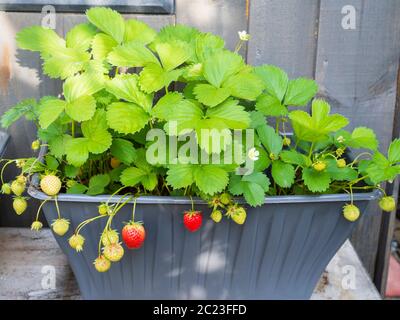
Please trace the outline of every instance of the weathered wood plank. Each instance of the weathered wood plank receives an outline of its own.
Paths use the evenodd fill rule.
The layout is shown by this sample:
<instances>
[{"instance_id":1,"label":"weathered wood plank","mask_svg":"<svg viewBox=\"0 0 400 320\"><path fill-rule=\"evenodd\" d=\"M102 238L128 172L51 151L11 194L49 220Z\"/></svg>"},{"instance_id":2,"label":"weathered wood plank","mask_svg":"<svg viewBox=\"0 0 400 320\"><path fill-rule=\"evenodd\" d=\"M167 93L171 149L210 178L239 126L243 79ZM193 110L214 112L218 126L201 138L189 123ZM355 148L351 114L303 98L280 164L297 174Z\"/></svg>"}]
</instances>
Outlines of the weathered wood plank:
<instances>
[{"instance_id":1,"label":"weathered wood plank","mask_svg":"<svg viewBox=\"0 0 400 320\"><path fill-rule=\"evenodd\" d=\"M314 74L316 45L316 30L319 11L318 1L312 0L299 1L295 0L278 1L272 0L253 0L250 4L249 33L252 37L249 42L247 58L249 63L256 65L265 64L273 64L282 68L288 73L290 77L297 77L301 76L314 78Z\"/></svg>"},{"instance_id":2,"label":"weathered wood plank","mask_svg":"<svg viewBox=\"0 0 400 320\"><path fill-rule=\"evenodd\" d=\"M371 0L359 1L353 1L352 4L356 10L356 30L345 30L342 26L342 8L350 3L345 0L321 0L316 65L316 79L320 87L320 95L331 103L332 111L340 113L350 118L352 127L359 126L368 126L375 130L381 142L381 148L385 149L391 140L396 92L396 81L400 52L400 7L398 1L394 0L379 2ZM357 251L370 274L374 271L381 217L377 206L370 206L370 213L377 214L365 217L353 235L352 240Z\"/></svg>"},{"instance_id":3,"label":"weathered wood plank","mask_svg":"<svg viewBox=\"0 0 400 320\"><path fill-rule=\"evenodd\" d=\"M176 0L176 12L176 23L181 24L186 24L197 28L204 32L211 32L219 35L225 40L227 48L233 50L238 40L238 31L247 30L247 17L249 1L243 0L193 0L189 2L184 0ZM244 46L241 51L242 54L245 54L246 47Z\"/></svg>"},{"instance_id":4,"label":"weathered wood plank","mask_svg":"<svg viewBox=\"0 0 400 320\"><path fill-rule=\"evenodd\" d=\"M0 299L80 299L78 288L71 270L68 265L66 257L61 251L49 229L45 229L38 233L26 229L14 228L0 228ZM350 243L346 242L329 264L324 275L317 286L311 299L318 300L347 299L379 299L380 297L372 283ZM343 289L342 282L344 275L343 269L347 266L352 266L356 272L354 276L356 288ZM48 289L42 286L42 282L51 267L54 267L56 278L55 289Z\"/></svg>"}]
</instances>

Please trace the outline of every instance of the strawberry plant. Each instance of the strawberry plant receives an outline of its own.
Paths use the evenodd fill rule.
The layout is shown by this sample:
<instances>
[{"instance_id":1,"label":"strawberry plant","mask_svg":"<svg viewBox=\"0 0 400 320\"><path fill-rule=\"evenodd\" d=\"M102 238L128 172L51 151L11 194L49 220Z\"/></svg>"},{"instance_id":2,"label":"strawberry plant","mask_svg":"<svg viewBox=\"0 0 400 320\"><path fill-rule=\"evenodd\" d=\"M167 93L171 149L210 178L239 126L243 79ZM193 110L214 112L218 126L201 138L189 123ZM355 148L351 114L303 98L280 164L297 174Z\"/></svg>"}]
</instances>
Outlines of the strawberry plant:
<instances>
[{"instance_id":1,"label":"strawberry plant","mask_svg":"<svg viewBox=\"0 0 400 320\"><path fill-rule=\"evenodd\" d=\"M38 52L43 60L43 71L48 77L64 81L60 95L24 100L8 110L1 118L2 127L7 128L23 116L37 125L37 139L31 143L34 154L41 148L43 157L33 156L20 159L4 159L1 173L2 193L15 195L14 208L18 215L26 211L27 201L23 195L34 174L40 177L39 187L49 197L43 203L53 199L59 216L52 224L53 232L61 237L69 230L69 221L63 218L57 203L58 193L96 195L103 194L122 195L118 203L103 202L98 208L99 215L82 222L69 239L70 246L80 252L86 242L79 230L96 219L107 219L106 226L99 242L99 254L93 265L100 272L108 271L112 262L119 261L125 253L117 231L112 228L112 219L126 203L143 195L200 197L209 203L211 219L218 223L225 217L240 225L248 218L245 208L237 203L234 197L243 197L248 206L263 206L266 196L302 195L363 192L381 188L380 183L394 180L400 171L400 140L393 141L386 153L381 151L374 131L363 126L348 130L349 120L341 114L332 114L328 102L314 98L319 90L314 80L302 78L290 79L284 71L273 65L249 66L237 52L249 36L242 31L235 51L226 50L223 38L182 25L167 26L157 32L144 23L134 19L124 20L119 13L107 8L95 7L86 12L88 23L78 24L69 31L64 39L52 30L36 26L26 28L17 33L17 44L22 49ZM145 227L132 219L121 231L127 248L139 248L145 239ZM193 208L184 213L182 224L191 231L197 231L202 225L202 213ZM343 209L343 216L352 222L361 214L351 200ZM3 172L10 165L14 165L21 171L14 181L4 181ZM379 202L383 210L390 211L395 209L394 198L386 196ZM41 229L38 219L41 207L31 228ZM228 161L213 162L215 157ZM310 104L311 112L304 108ZM229 162L229 154L235 155Z\"/></svg>"}]
</instances>

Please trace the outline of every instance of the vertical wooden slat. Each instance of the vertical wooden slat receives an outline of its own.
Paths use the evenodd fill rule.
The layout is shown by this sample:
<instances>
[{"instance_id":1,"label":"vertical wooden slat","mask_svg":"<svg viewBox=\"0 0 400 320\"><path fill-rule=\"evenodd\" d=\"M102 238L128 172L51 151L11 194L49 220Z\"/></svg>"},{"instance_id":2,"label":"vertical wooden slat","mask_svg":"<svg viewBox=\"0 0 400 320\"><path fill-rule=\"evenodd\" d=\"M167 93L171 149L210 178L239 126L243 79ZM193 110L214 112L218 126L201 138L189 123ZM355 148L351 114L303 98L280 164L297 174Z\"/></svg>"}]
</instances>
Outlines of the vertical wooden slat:
<instances>
[{"instance_id":1,"label":"vertical wooden slat","mask_svg":"<svg viewBox=\"0 0 400 320\"><path fill-rule=\"evenodd\" d=\"M314 78L316 43L316 36L315 32L317 25L319 1L313 0L302 0L304 1L292 0L279 1L273 0L252 0L250 3L249 32L251 37L248 48L248 62L254 65L269 64L273 64L282 68L288 73L290 77L297 77L301 76Z\"/></svg>"},{"instance_id":2,"label":"vertical wooden slat","mask_svg":"<svg viewBox=\"0 0 400 320\"><path fill-rule=\"evenodd\" d=\"M400 52L400 7L398 1L394 0L382 1L367 0L363 1L331 0L321 0L320 7L320 15L316 65L316 79L320 87L320 95L331 103L332 111L340 113L351 119L351 127L360 126L367 126L375 130L380 141L382 150L386 149L392 137L392 133L396 91L396 81ZM374 214L366 217L354 233L352 239L356 249L371 276L374 271L381 217L377 206L371 206L369 211ZM356 10L356 30L345 30L342 26L342 7L351 4Z\"/></svg>"}]
</instances>

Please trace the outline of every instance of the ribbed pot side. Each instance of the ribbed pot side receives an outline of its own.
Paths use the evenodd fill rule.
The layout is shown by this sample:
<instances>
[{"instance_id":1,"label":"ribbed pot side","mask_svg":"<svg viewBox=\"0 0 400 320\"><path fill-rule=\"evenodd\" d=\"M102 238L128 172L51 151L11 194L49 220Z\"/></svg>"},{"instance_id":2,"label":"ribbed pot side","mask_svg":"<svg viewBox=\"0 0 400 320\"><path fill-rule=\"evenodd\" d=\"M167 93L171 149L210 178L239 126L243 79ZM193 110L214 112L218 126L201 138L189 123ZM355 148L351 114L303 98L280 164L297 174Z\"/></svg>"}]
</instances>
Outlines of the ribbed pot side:
<instances>
[{"instance_id":1,"label":"ribbed pot side","mask_svg":"<svg viewBox=\"0 0 400 320\"><path fill-rule=\"evenodd\" d=\"M345 220L341 213L344 202L284 203L265 204L261 207L249 208L246 223L241 226L226 218L217 224L205 216L203 228L193 234L184 229L182 222L182 212L190 207L186 204L137 204L136 219L144 222L147 234L143 248L136 250L126 250L123 259L117 263L113 263L111 269L106 273L99 273L94 269L93 262L98 254L98 241L105 224L105 219L97 220L83 228L81 232L86 240L83 252L78 253L68 246L68 238L79 223L86 219L97 215L97 202L67 202L59 201L62 216L70 220L71 227L68 233L62 237L55 235L58 243L67 256L78 283L83 298L88 299L308 299L328 263L350 234L355 224ZM123 223L130 220L132 204L127 204L113 219L113 228L121 230ZM54 203L47 202L44 206L44 212L49 223L57 217ZM368 201L356 201L361 211L365 211ZM210 210L206 205L196 205L207 215Z\"/></svg>"}]
</instances>

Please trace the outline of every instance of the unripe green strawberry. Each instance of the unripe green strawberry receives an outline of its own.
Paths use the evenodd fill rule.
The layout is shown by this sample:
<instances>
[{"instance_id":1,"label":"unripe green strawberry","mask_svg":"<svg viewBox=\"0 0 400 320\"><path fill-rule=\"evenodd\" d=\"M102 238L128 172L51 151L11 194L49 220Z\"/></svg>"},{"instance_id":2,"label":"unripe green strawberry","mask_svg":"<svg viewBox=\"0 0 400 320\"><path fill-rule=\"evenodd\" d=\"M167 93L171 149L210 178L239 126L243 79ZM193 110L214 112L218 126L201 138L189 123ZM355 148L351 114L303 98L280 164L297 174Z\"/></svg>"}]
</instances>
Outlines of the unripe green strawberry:
<instances>
[{"instance_id":1,"label":"unripe green strawberry","mask_svg":"<svg viewBox=\"0 0 400 320\"><path fill-rule=\"evenodd\" d=\"M105 255L100 255L98 258L97 257L93 263L95 267L95 269L99 272L106 272L110 269L111 265L111 263L108 259L103 256Z\"/></svg>"},{"instance_id":2,"label":"unripe green strawberry","mask_svg":"<svg viewBox=\"0 0 400 320\"><path fill-rule=\"evenodd\" d=\"M25 212L25 211L27 207L27 202L25 198L23 197L18 196L14 198L13 203L13 208L17 215L20 215Z\"/></svg>"},{"instance_id":3,"label":"unripe green strawberry","mask_svg":"<svg viewBox=\"0 0 400 320\"><path fill-rule=\"evenodd\" d=\"M60 236L62 236L68 231L70 222L67 219L59 218L52 221L54 222L51 224L53 232Z\"/></svg>"},{"instance_id":4,"label":"unripe green strawberry","mask_svg":"<svg viewBox=\"0 0 400 320\"><path fill-rule=\"evenodd\" d=\"M342 168L346 167L346 160L344 159L339 159L336 161L337 165L338 168Z\"/></svg>"},{"instance_id":5,"label":"unripe green strawberry","mask_svg":"<svg viewBox=\"0 0 400 320\"><path fill-rule=\"evenodd\" d=\"M34 221L31 225L31 230L39 231L43 226L43 224L39 221Z\"/></svg>"},{"instance_id":6,"label":"unripe green strawberry","mask_svg":"<svg viewBox=\"0 0 400 320\"><path fill-rule=\"evenodd\" d=\"M98 206L98 211L100 215L104 215L108 214L109 210L109 206L107 204L103 203Z\"/></svg>"},{"instance_id":7,"label":"unripe green strawberry","mask_svg":"<svg viewBox=\"0 0 400 320\"><path fill-rule=\"evenodd\" d=\"M120 243L114 243L108 245L103 248L103 254L106 258L112 262L116 262L122 259L122 258L124 254L124 250Z\"/></svg>"},{"instance_id":8,"label":"unripe green strawberry","mask_svg":"<svg viewBox=\"0 0 400 320\"><path fill-rule=\"evenodd\" d=\"M40 182L40 186L43 192L50 196L53 196L58 194L61 188L61 182L59 178L57 176L53 175L47 175L42 178Z\"/></svg>"},{"instance_id":9,"label":"unripe green strawberry","mask_svg":"<svg viewBox=\"0 0 400 320\"><path fill-rule=\"evenodd\" d=\"M37 150L40 148L40 141L38 140L36 140L32 142L31 146L32 150L36 151Z\"/></svg>"},{"instance_id":10,"label":"unripe green strawberry","mask_svg":"<svg viewBox=\"0 0 400 320\"><path fill-rule=\"evenodd\" d=\"M269 158L272 160L277 160L278 158L275 154L271 152L269 155Z\"/></svg>"},{"instance_id":11,"label":"unripe green strawberry","mask_svg":"<svg viewBox=\"0 0 400 320\"><path fill-rule=\"evenodd\" d=\"M16 181L21 184L24 185L26 184L27 180L27 179L24 175L20 175L16 177Z\"/></svg>"},{"instance_id":12,"label":"unripe green strawberry","mask_svg":"<svg viewBox=\"0 0 400 320\"><path fill-rule=\"evenodd\" d=\"M220 222L222 218L222 214L220 210L213 210L211 214L211 218L214 222L218 223Z\"/></svg>"},{"instance_id":13,"label":"unripe green strawberry","mask_svg":"<svg viewBox=\"0 0 400 320\"><path fill-rule=\"evenodd\" d=\"M396 205L395 200L393 197L389 196L385 196L380 199L379 204L380 207L383 211L390 212L394 211L396 209Z\"/></svg>"},{"instance_id":14,"label":"unripe green strawberry","mask_svg":"<svg viewBox=\"0 0 400 320\"><path fill-rule=\"evenodd\" d=\"M15 180L14 180L11 185L11 190L16 196L20 196L25 190L25 184L22 184Z\"/></svg>"},{"instance_id":15,"label":"unripe green strawberry","mask_svg":"<svg viewBox=\"0 0 400 320\"><path fill-rule=\"evenodd\" d=\"M321 172L325 170L327 166L326 163L327 162L321 161L317 161L313 163L312 166L316 171Z\"/></svg>"},{"instance_id":16,"label":"unripe green strawberry","mask_svg":"<svg viewBox=\"0 0 400 320\"><path fill-rule=\"evenodd\" d=\"M12 190L11 191L11 187L9 183L4 183L2 186L1 191L3 194L7 194L7 195L11 194Z\"/></svg>"},{"instance_id":17,"label":"unripe green strawberry","mask_svg":"<svg viewBox=\"0 0 400 320\"><path fill-rule=\"evenodd\" d=\"M229 193L222 193L220 197L220 200L222 204L227 205L230 203L231 199L231 197Z\"/></svg>"},{"instance_id":18,"label":"unripe green strawberry","mask_svg":"<svg viewBox=\"0 0 400 320\"><path fill-rule=\"evenodd\" d=\"M67 188L70 188L77 184L77 181L70 179L68 180L67 180L66 184Z\"/></svg>"},{"instance_id":19,"label":"unripe green strawberry","mask_svg":"<svg viewBox=\"0 0 400 320\"><path fill-rule=\"evenodd\" d=\"M348 204L343 207L343 214L345 218L349 221L353 222L357 220L358 219L360 215L360 211L357 206L356 206L352 204Z\"/></svg>"},{"instance_id":20,"label":"unripe green strawberry","mask_svg":"<svg viewBox=\"0 0 400 320\"><path fill-rule=\"evenodd\" d=\"M291 142L291 139L287 137L284 137L283 140L283 145L286 146L290 146Z\"/></svg>"},{"instance_id":21,"label":"unripe green strawberry","mask_svg":"<svg viewBox=\"0 0 400 320\"><path fill-rule=\"evenodd\" d=\"M244 224L245 220L246 220L247 214L244 208L242 207L237 207L235 211L232 215L231 217L233 221L240 225Z\"/></svg>"},{"instance_id":22,"label":"unripe green strawberry","mask_svg":"<svg viewBox=\"0 0 400 320\"><path fill-rule=\"evenodd\" d=\"M119 242L119 236L117 231L115 230L107 230L103 232L101 237L101 241L104 247L111 244L114 244Z\"/></svg>"},{"instance_id":23,"label":"unripe green strawberry","mask_svg":"<svg viewBox=\"0 0 400 320\"><path fill-rule=\"evenodd\" d=\"M69 245L78 252L82 251L83 250L83 246L85 241L85 239L82 235L78 234L73 234L69 239Z\"/></svg>"}]
</instances>

